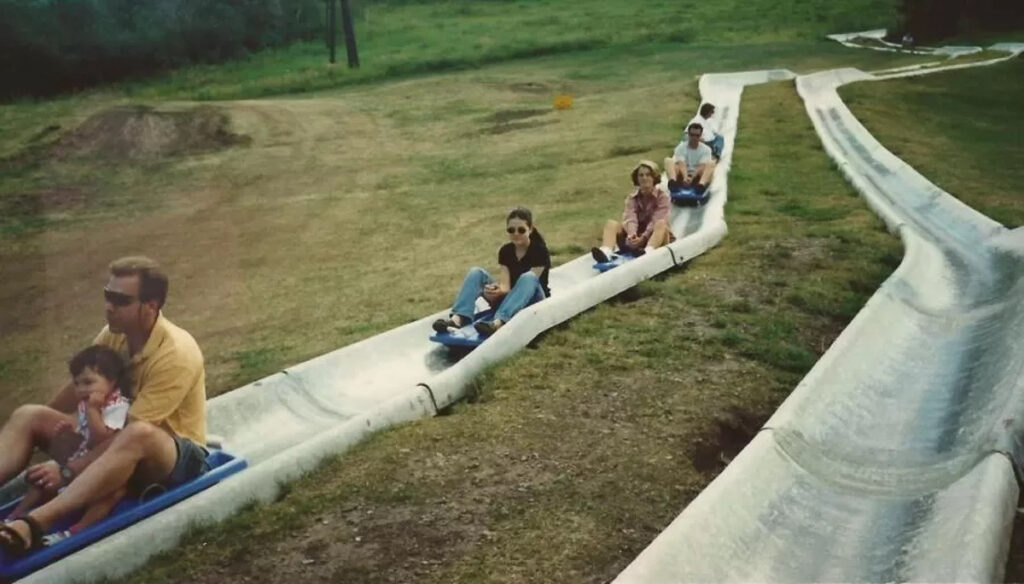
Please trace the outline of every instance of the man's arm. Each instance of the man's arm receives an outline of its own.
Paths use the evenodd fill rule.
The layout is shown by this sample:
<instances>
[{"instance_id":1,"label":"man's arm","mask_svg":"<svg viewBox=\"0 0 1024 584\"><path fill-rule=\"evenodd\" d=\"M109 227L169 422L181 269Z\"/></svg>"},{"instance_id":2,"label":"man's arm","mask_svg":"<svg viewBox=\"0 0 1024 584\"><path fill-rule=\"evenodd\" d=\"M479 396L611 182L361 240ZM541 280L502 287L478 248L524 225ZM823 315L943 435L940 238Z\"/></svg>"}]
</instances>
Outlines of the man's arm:
<instances>
[{"instance_id":1,"label":"man's arm","mask_svg":"<svg viewBox=\"0 0 1024 584\"><path fill-rule=\"evenodd\" d=\"M73 382L69 382L59 391L53 396L47 405L51 408L66 413L70 414L76 411L77 407L78 399L75 392L75 387Z\"/></svg>"},{"instance_id":2,"label":"man's arm","mask_svg":"<svg viewBox=\"0 0 1024 584\"><path fill-rule=\"evenodd\" d=\"M41 489L56 490L67 483L68 479L62 476L61 468L56 461L51 460L28 467L26 474L26 478L29 483ZM89 450L80 457L67 463L66 467L71 473L70 481L79 475L82 471L103 454L112 442L112 437Z\"/></svg>"}]
</instances>

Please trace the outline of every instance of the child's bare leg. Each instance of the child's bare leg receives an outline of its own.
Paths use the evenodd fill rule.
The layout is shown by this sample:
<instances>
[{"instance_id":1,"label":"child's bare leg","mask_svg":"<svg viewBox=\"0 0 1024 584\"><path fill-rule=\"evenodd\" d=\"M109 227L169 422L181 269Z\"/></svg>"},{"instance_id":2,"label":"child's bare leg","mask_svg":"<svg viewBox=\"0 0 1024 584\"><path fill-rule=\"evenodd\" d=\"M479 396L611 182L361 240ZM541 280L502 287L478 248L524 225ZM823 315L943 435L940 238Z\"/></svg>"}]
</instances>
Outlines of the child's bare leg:
<instances>
[{"instance_id":1,"label":"child's bare leg","mask_svg":"<svg viewBox=\"0 0 1024 584\"><path fill-rule=\"evenodd\" d=\"M102 520L108 516L110 512L126 494L126 488L122 487L104 498L88 507L79 521L68 529L74 534L81 530Z\"/></svg>"},{"instance_id":2,"label":"child's bare leg","mask_svg":"<svg viewBox=\"0 0 1024 584\"><path fill-rule=\"evenodd\" d=\"M22 517L34 508L52 499L56 494L55 492L42 489L33 485L31 485L22 500L17 506L9 515L7 519L11 520Z\"/></svg>"}]
</instances>

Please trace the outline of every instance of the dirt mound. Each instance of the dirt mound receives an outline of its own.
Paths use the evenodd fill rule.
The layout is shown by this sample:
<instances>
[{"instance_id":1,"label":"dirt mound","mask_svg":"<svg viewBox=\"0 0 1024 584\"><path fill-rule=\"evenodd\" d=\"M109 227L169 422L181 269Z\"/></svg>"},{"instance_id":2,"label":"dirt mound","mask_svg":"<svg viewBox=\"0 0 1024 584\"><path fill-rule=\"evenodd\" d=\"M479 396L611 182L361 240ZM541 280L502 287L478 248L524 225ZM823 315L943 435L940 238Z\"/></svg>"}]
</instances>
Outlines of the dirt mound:
<instances>
[{"instance_id":1,"label":"dirt mound","mask_svg":"<svg viewBox=\"0 0 1024 584\"><path fill-rule=\"evenodd\" d=\"M147 106L125 106L108 109L93 115L76 128L65 134L53 147L53 155L59 158L80 157L133 160L167 157L215 151L249 143L251 138L230 132L228 116L221 109L211 106L200 106L183 110L159 111Z\"/></svg>"}]
</instances>

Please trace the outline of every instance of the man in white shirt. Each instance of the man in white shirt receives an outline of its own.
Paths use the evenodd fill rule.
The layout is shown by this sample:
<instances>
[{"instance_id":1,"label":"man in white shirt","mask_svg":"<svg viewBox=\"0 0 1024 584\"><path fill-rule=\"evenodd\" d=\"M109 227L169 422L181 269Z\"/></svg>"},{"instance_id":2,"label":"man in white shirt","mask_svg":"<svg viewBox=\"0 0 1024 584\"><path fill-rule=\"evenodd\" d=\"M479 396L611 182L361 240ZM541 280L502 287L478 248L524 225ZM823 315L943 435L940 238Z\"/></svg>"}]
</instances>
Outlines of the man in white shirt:
<instances>
[{"instance_id":1,"label":"man in white shirt","mask_svg":"<svg viewBox=\"0 0 1024 584\"><path fill-rule=\"evenodd\" d=\"M691 125L695 123L699 124L703 129L701 141L710 147L716 161L720 158L724 145L724 138L719 134L714 122L710 119L714 116L715 106L709 103L704 103L700 108L699 112L687 125L687 129Z\"/></svg>"},{"instance_id":2,"label":"man in white shirt","mask_svg":"<svg viewBox=\"0 0 1024 584\"><path fill-rule=\"evenodd\" d=\"M698 194L702 194L711 182L716 164L713 158L711 148L700 140L704 130L699 123L691 123L687 129L687 139L677 146L672 157L665 160L665 165L669 189L673 191L685 187L694 187Z\"/></svg>"}]
</instances>

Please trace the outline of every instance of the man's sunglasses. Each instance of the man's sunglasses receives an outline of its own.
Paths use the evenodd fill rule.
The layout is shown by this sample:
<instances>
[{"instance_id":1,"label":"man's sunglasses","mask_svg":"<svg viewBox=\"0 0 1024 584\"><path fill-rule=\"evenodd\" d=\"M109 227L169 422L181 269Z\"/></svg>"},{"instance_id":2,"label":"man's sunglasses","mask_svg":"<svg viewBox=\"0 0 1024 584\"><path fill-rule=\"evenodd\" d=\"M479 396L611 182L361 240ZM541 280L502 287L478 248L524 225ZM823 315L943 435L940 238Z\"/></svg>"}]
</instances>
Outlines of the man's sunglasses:
<instances>
[{"instance_id":1,"label":"man's sunglasses","mask_svg":"<svg viewBox=\"0 0 1024 584\"><path fill-rule=\"evenodd\" d=\"M116 306L128 306L138 299L134 296L107 289L104 289L104 297L106 301Z\"/></svg>"},{"instance_id":2,"label":"man's sunglasses","mask_svg":"<svg viewBox=\"0 0 1024 584\"><path fill-rule=\"evenodd\" d=\"M517 233L520 234L525 234L529 230L525 227L520 226L518 227L507 227L506 231L509 234Z\"/></svg>"}]
</instances>

